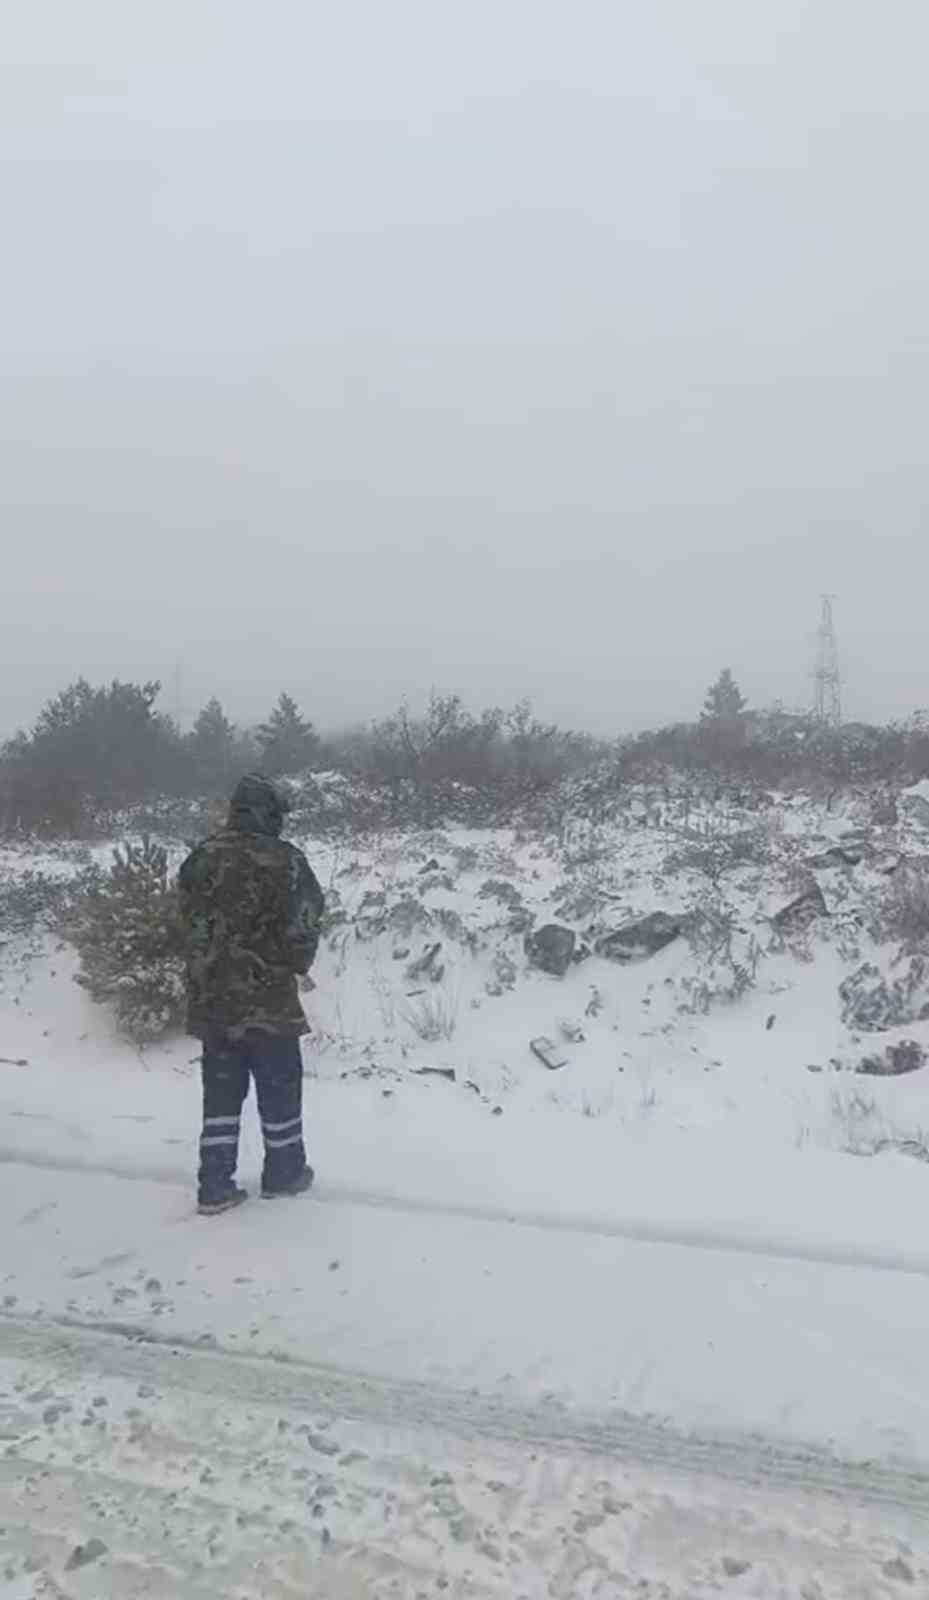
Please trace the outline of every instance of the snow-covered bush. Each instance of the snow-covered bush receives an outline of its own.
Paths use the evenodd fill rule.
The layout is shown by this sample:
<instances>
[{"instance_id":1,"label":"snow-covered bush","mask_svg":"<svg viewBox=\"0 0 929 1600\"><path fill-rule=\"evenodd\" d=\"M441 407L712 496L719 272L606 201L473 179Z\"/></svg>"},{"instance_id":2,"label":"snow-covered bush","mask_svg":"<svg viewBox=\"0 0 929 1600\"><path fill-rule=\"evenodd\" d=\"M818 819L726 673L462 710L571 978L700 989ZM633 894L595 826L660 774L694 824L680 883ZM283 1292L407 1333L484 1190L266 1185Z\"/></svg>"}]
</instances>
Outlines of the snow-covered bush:
<instances>
[{"instance_id":1,"label":"snow-covered bush","mask_svg":"<svg viewBox=\"0 0 929 1600\"><path fill-rule=\"evenodd\" d=\"M182 940L176 897L165 849L147 838L115 848L111 868L88 879L82 892L76 898L66 922L65 933L78 952L81 967L76 980L97 1003L112 1005L119 1030L138 1044L151 1042L182 1024L184 995Z\"/></svg>"},{"instance_id":2,"label":"snow-covered bush","mask_svg":"<svg viewBox=\"0 0 929 1600\"><path fill-rule=\"evenodd\" d=\"M50 875L39 870L29 868L15 873L4 874L0 881L0 942L28 935L35 935L54 929L73 891L73 881L61 875Z\"/></svg>"},{"instance_id":3,"label":"snow-covered bush","mask_svg":"<svg viewBox=\"0 0 929 1600\"><path fill-rule=\"evenodd\" d=\"M904 950L909 952L929 950L929 879L922 863L912 863L894 875L892 888L883 908L884 935L886 939L899 940Z\"/></svg>"},{"instance_id":4,"label":"snow-covered bush","mask_svg":"<svg viewBox=\"0 0 929 1600\"><path fill-rule=\"evenodd\" d=\"M668 854L664 864L665 873L672 876L690 872L702 875L716 888L725 875L746 867L763 868L771 857L771 840L769 830L761 825L732 827L705 823L702 828L689 828L682 836L682 843Z\"/></svg>"}]
</instances>

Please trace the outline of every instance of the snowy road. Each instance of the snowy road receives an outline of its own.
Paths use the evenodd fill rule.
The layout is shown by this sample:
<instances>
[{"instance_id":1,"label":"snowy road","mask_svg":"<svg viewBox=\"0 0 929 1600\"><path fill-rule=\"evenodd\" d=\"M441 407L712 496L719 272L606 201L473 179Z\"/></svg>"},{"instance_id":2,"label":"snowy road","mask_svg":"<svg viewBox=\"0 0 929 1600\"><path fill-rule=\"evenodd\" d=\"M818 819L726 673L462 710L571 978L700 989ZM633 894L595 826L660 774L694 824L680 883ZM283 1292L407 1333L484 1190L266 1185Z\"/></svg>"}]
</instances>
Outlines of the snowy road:
<instances>
[{"instance_id":1,"label":"snowy road","mask_svg":"<svg viewBox=\"0 0 929 1600\"><path fill-rule=\"evenodd\" d=\"M691 1600L704 1596L877 1597L929 1592L929 1544L917 1540L925 1486L897 1475L848 1473L834 1464L762 1449L685 1444L650 1429L585 1429L563 1419L560 1438L549 1438L549 1417L526 1409L500 1409L426 1385L387 1384L340 1372L8 1322L0 1330L0 1520L6 1595L250 1597L473 1596L650 1596Z\"/></svg>"},{"instance_id":2,"label":"snowy road","mask_svg":"<svg viewBox=\"0 0 929 1600\"><path fill-rule=\"evenodd\" d=\"M462 1216L353 1203L341 1195L284 1207L256 1205L213 1224L192 1217L189 1192L176 1185L6 1161L0 1167L0 1206L5 1219L0 1297L0 1597L170 1596L509 1596L798 1597L808 1600L929 1594L929 1481L912 1446L929 1432L922 1352L929 1284L922 1274L773 1258Z\"/></svg>"}]
</instances>

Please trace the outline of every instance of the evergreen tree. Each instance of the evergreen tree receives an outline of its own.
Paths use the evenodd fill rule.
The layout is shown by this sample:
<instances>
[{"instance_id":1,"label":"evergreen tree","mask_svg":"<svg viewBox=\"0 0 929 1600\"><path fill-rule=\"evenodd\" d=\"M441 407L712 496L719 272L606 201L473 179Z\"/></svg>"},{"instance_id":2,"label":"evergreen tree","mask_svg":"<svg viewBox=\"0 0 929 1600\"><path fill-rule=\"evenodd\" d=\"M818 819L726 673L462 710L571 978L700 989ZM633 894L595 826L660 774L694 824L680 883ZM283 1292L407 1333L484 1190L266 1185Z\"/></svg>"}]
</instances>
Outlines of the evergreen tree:
<instances>
[{"instance_id":1,"label":"evergreen tree","mask_svg":"<svg viewBox=\"0 0 929 1600\"><path fill-rule=\"evenodd\" d=\"M115 849L108 873L98 873L77 901L66 927L67 935L77 950L81 962L77 981L97 1003L112 1005L119 1029L140 1045L182 1026L184 1010L183 936L178 916L175 888L166 850L145 836L138 844L130 842Z\"/></svg>"},{"instance_id":2,"label":"evergreen tree","mask_svg":"<svg viewBox=\"0 0 929 1600\"><path fill-rule=\"evenodd\" d=\"M256 739L261 755L261 767L269 776L296 775L311 767L319 752L320 741L312 723L302 716L295 700L283 691L267 721L257 729Z\"/></svg>"},{"instance_id":3,"label":"evergreen tree","mask_svg":"<svg viewBox=\"0 0 929 1600\"><path fill-rule=\"evenodd\" d=\"M171 788L179 773L180 738L172 721L154 709L160 686L156 681L138 685L117 681L96 688L81 677L46 704L30 734L21 734L4 748L5 808L22 825L78 831L102 810L114 811Z\"/></svg>"},{"instance_id":4,"label":"evergreen tree","mask_svg":"<svg viewBox=\"0 0 929 1600\"><path fill-rule=\"evenodd\" d=\"M707 692L702 713L702 720L720 723L734 723L746 707L747 701L740 691L730 668L726 667L721 672L718 678Z\"/></svg>"},{"instance_id":5,"label":"evergreen tree","mask_svg":"<svg viewBox=\"0 0 929 1600\"><path fill-rule=\"evenodd\" d=\"M239 763L239 745L235 728L225 715L220 701L214 696L202 708L186 741L187 747L193 766L196 785L201 793L210 795L226 791Z\"/></svg>"}]
</instances>

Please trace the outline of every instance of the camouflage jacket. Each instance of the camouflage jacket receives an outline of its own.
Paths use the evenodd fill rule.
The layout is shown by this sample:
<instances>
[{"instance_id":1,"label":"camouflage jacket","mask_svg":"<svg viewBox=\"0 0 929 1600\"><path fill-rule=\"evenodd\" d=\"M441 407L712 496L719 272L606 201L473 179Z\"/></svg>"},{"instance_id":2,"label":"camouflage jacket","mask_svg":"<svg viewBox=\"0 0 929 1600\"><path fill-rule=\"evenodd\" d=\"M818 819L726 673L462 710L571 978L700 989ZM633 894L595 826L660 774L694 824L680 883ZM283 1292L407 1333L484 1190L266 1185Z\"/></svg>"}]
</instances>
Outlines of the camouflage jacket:
<instances>
[{"instance_id":1,"label":"camouflage jacket","mask_svg":"<svg viewBox=\"0 0 929 1600\"><path fill-rule=\"evenodd\" d=\"M277 837L277 828L264 826L261 816L233 810L228 827L197 846L181 866L178 883L181 916L186 936L188 1033L203 1039L215 1031L240 1036L251 1029L295 1037L308 1031L296 978L308 972L316 953L325 896L302 851Z\"/></svg>"}]
</instances>

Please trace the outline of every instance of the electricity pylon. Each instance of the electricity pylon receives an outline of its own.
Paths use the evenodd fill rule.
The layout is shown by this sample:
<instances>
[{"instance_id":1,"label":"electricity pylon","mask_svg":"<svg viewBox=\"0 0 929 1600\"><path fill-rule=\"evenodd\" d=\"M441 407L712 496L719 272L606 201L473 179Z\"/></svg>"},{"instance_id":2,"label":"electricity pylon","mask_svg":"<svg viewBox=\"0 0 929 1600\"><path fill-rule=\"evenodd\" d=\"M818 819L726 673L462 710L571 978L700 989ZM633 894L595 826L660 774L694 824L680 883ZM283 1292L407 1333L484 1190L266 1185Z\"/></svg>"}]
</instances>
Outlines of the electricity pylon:
<instances>
[{"instance_id":1,"label":"electricity pylon","mask_svg":"<svg viewBox=\"0 0 929 1600\"><path fill-rule=\"evenodd\" d=\"M818 721L828 727L839 728L842 722L841 681L836 635L833 614L833 595L823 594L821 605L821 616L817 639L817 656L815 672L815 715Z\"/></svg>"}]
</instances>

